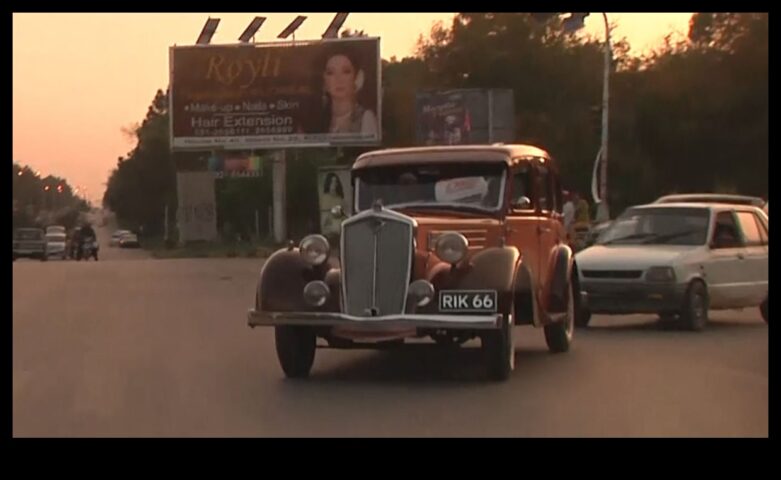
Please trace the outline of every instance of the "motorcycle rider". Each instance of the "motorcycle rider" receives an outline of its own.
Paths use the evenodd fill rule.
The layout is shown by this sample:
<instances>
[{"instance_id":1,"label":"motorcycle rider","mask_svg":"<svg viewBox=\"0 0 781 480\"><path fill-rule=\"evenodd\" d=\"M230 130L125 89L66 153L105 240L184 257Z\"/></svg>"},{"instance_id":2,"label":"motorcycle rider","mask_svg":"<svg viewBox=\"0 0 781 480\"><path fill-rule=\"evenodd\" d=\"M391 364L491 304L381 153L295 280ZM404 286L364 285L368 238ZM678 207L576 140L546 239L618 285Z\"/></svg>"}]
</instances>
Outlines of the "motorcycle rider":
<instances>
[{"instance_id":1,"label":"motorcycle rider","mask_svg":"<svg viewBox=\"0 0 781 480\"><path fill-rule=\"evenodd\" d=\"M94 242L96 239L96 234L89 222L85 222L79 231L78 240L79 240L79 244L78 248L80 253L79 257L84 257L84 245L87 241ZM95 251L95 257L97 257L97 253Z\"/></svg>"}]
</instances>

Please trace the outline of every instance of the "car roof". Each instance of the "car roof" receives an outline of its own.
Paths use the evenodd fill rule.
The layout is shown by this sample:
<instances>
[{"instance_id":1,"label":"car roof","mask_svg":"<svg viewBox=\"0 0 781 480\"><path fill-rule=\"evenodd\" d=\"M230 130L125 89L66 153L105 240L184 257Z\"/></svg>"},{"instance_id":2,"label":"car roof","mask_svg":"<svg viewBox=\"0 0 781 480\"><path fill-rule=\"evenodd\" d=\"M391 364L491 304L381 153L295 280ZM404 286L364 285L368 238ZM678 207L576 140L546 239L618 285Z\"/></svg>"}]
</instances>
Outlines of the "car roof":
<instances>
[{"instance_id":1,"label":"car roof","mask_svg":"<svg viewBox=\"0 0 781 480\"><path fill-rule=\"evenodd\" d=\"M541 158L555 165L548 152L536 146L520 144L496 144L490 145L435 146L387 149L372 151L360 155L353 165L353 170L379 166L404 165L418 164L462 162L468 163L481 162L491 163L504 162L510 165L515 164L514 159L530 157Z\"/></svg>"},{"instance_id":2,"label":"car roof","mask_svg":"<svg viewBox=\"0 0 781 480\"><path fill-rule=\"evenodd\" d=\"M761 211L761 209L753 205L705 202L673 202L669 203L653 203L633 206L628 208L635 209L660 209L697 208L708 209L714 211L729 211L737 209L742 210Z\"/></svg>"},{"instance_id":3,"label":"car roof","mask_svg":"<svg viewBox=\"0 0 781 480\"><path fill-rule=\"evenodd\" d=\"M757 197L744 195L726 194L694 193L690 194L679 194L667 195L659 198L653 203L721 203L744 204L759 206L765 205L765 201L761 198Z\"/></svg>"}]
</instances>

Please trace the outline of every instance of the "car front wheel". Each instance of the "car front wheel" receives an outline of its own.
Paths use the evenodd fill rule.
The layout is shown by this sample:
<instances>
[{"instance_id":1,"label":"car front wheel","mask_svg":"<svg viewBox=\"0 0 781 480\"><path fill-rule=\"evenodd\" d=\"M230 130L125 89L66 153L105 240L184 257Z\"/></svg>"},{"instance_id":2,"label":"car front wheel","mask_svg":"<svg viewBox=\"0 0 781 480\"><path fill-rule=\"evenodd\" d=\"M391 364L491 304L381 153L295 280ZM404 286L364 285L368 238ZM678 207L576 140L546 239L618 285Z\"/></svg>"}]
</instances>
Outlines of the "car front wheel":
<instances>
[{"instance_id":1,"label":"car front wheel","mask_svg":"<svg viewBox=\"0 0 781 480\"><path fill-rule=\"evenodd\" d=\"M704 329L708 321L708 316L709 304L707 292L705 285L698 281L691 283L686 293L683 306L680 315L684 325L689 329L695 331L700 331Z\"/></svg>"},{"instance_id":2,"label":"car front wheel","mask_svg":"<svg viewBox=\"0 0 781 480\"><path fill-rule=\"evenodd\" d=\"M573 291L573 284L570 280L568 288L568 301L565 319L556 323L550 324L544 327L545 338L550 352L555 353L561 353L569 350L573 337L576 312L576 306Z\"/></svg>"},{"instance_id":3,"label":"car front wheel","mask_svg":"<svg viewBox=\"0 0 781 480\"><path fill-rule=\"evenodd\" d=\"M275 338L276 350L279 361L283 371L288 378L304 378L308 377L314 360L316 345L316 337L312 331L306 327L294 326L277 326L275 329Z\"/></svg>"},{"instance_id":4,"label":"car front wheel","mask_svg":"<svg viewBox=\"0 0 781 480\"><path fill-rule=\"evenodd\" d=\"M505 315L502 319L502 323L501 328L484 333L481 338L481 346L486 359L488 370L488 374L491 379L499 381L504 381L508 379L515 366L515 346L513 334L514 330L514 321L511 315Z\"/></svg>"}]
</instances>

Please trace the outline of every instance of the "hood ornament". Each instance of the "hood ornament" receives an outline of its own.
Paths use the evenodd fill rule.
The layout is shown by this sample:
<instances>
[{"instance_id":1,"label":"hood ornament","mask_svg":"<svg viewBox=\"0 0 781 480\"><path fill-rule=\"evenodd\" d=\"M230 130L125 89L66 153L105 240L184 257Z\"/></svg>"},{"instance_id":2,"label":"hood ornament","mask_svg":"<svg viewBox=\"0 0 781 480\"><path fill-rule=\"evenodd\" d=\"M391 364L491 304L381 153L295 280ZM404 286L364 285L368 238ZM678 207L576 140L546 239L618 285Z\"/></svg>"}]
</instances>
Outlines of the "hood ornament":
<instances>
[{"instance_id":1,"label":"hood ornament","mask_svg":"<svg viewBox=\"0 0 781 480\"><path fill-rule=\"evenodd\" d=\"M375 200L372 206L372 208L373 210L378 212L382 210L383 208L382 201L383 200L379 198Z\"/></svg>"}]
</instances>

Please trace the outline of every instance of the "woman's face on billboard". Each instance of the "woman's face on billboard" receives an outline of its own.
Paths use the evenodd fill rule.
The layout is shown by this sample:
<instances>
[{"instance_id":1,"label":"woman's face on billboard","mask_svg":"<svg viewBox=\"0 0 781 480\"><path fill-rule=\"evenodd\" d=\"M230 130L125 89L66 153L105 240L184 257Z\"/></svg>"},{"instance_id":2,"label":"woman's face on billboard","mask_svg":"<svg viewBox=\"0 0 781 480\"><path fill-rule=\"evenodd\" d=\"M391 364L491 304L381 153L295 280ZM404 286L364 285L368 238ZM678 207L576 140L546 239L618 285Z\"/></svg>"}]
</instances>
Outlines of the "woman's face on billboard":
<instances>
[{"instance_id":1,"label":"woman's face on billboard","mask_svg":"<svg viewBox=\"0 0 781 480\"><path fill-rule=\"evenodd\" d=\"M325 87L327 93L335 100L352 99L356 92L355 84L356 74L355 68L349 58L340 54L330 58L326 64L324 75Z\"/></svg>"}]
</instances>

